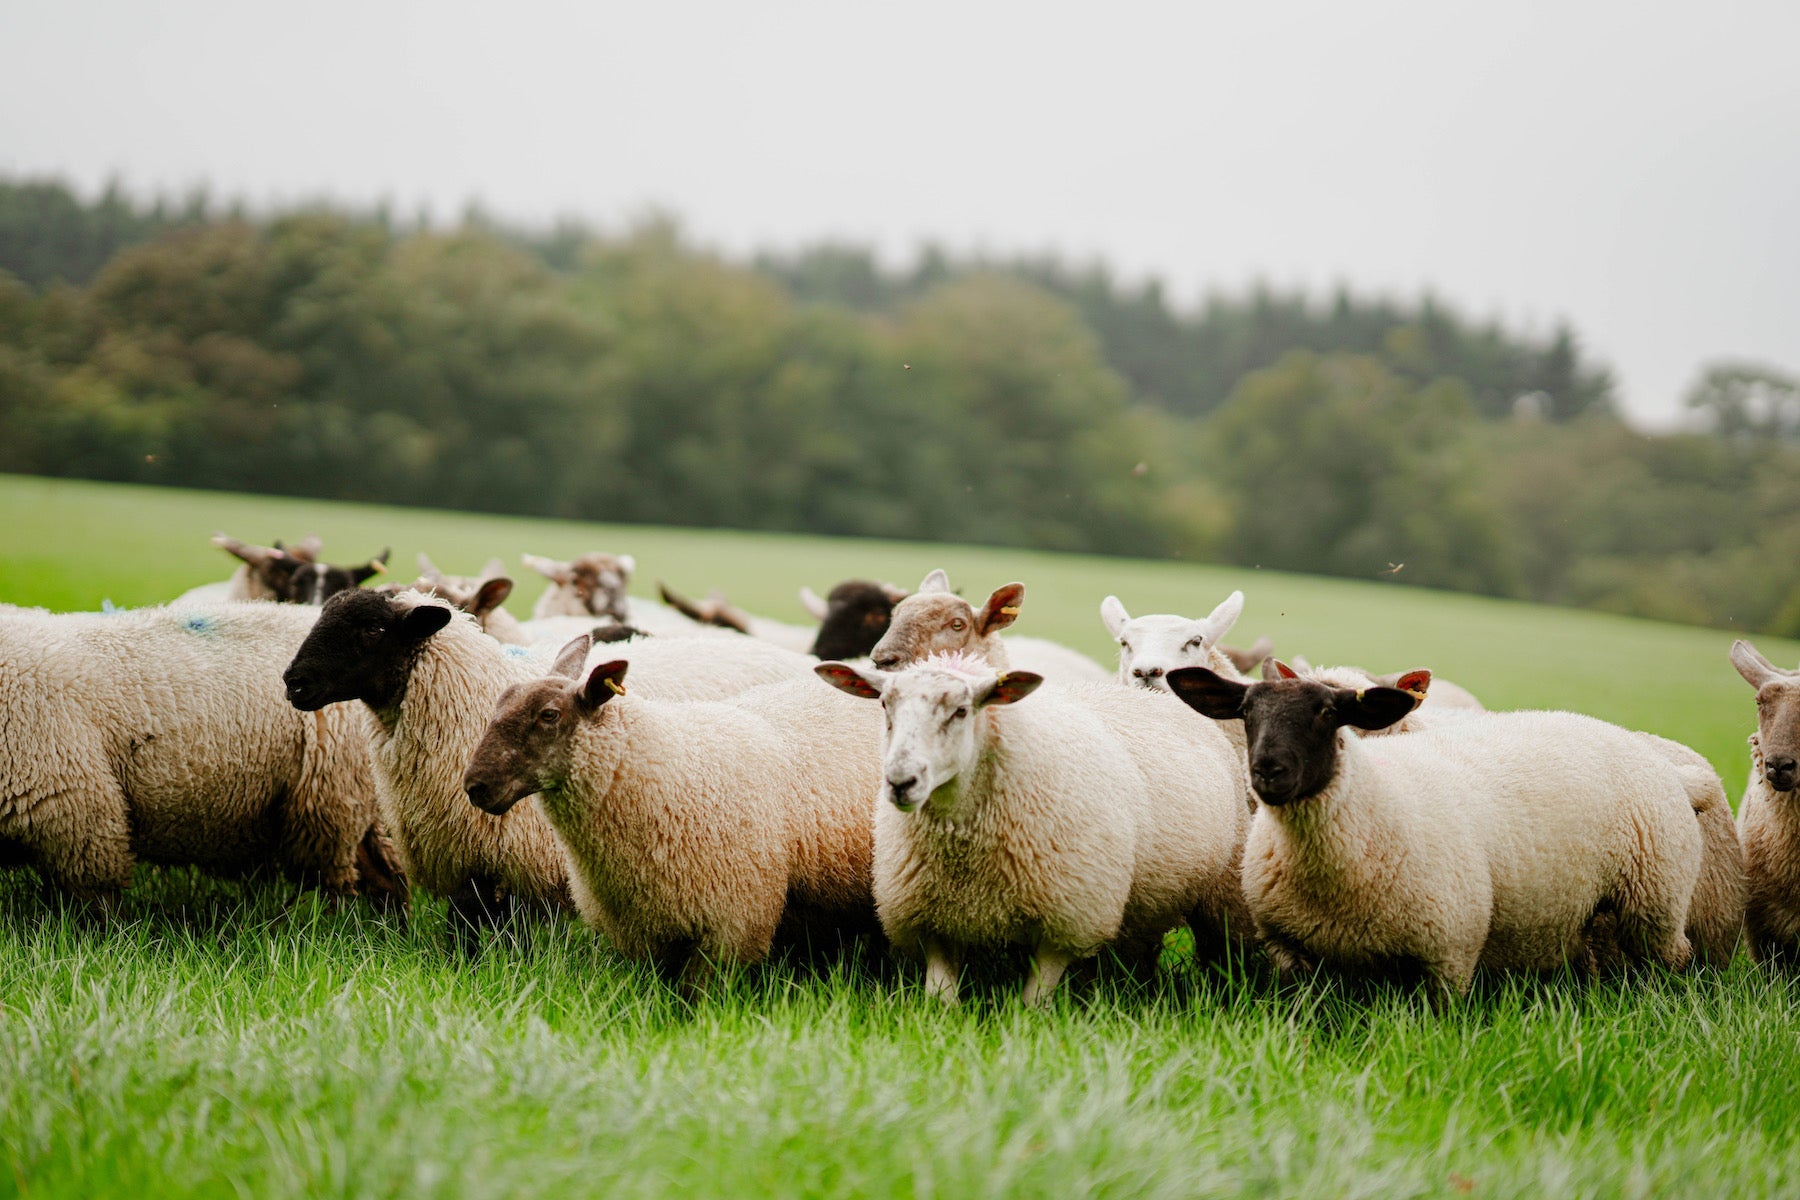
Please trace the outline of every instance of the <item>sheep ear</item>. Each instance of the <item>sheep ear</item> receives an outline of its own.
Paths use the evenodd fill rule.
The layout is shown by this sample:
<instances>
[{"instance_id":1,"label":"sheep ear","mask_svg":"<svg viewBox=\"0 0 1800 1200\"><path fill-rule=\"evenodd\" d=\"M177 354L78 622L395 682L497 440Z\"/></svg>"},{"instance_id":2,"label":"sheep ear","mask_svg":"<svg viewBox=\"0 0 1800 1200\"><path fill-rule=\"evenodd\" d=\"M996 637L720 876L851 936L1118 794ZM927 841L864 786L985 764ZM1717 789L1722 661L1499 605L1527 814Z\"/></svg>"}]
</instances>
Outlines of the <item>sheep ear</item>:
<instances>
[{"instance_id":1,"label":"sheep ear","mask_svg":"<svg viewBox=\"0 0 1800 1200\"><path fill-rule=\"evenodd\" d=\"M214 545L254 567L262 567L276 551L263 547L250 545L221 532L216 534L210 539Z\"/></svg>"},{"instance_id":2,"label":"sheep ear","mask_svg":"<svg viewBox=\"0 0 1800 1200\"><path fill-rule=\"evenodd\" d=\"M1422 704L1427 697L1432 678L1431 672L1425 668L1411 671L1378 677L1377 682L1384 686L1397 688L1414 696L1417 704Z\"/></svg>"},{"instance_id":3,"label":"sheep ear","mask_svg":"<svg viewBox=\"0 0 1800 1200\"><path fill-rule=\"evenodd\" d=\"M1352 725L1363 730L1377 730L1389 727L1411 713L1419 701L1411 692L1385 686L1377 686L1357 691L1341 689L1335 691L1333 709L1337 725Z\"/></svg>"},{"instance_id":4,"label":"sheep ear","mask_svg":"<svg viewBox=\"0 0 1800 1200\"><path fill-rule=\"evenodd\" d=\"M617 696L625 695L624 681L629 665L626 660L615 660L595 667L578 694L578 705L586 715L591 715Z\"/></svg>"},{"instance_id":5,"label":"sheep ear","mask_svg":"<svg viewBox=\"0 0 1800 1200\"><path fill-rule=\"evenodd\" d=\"M578 679L592 644L592 637L590 633L578 634L560 650L550 669L550 674L572 679Z\"/></svg>"},{"instance_id":6,"label":"sheep ear","mask_svg":"<svg viewBox=\"0 0 1800 1200\"><path fill-rule=\"evenodd\" d=\"M1130 614L1116 596L1108 595L1101 601L1100 614L1103 622L1111 635L1116 639L1120 636L1124 627L1130 620Z\"/></svg>"},{"instance_id":7,"label":"sheep ear","mask_svg":"<svg viewBox=\"0 0 1800 1200\"><path fill-rule=\"evenodd\" d=\"M499 557L491 557L483 566L477 578L484 579L498 578L506 575L506 566Z\"/></svg>"},{"instance_id":8,"label":"sheep ear","mask_svg":"<svg viewBox=\"0 0 1800 1200\"><path fill-rule=\"evenodd\" d=\"M416 562L421 579L433 580L442 579L443 572L437 567L426 553L422 551L416 555Z\"/></svg>"},{"instance_id":9,"label":"sheep ear","mask_svg":"<svg viewBox=\"0 0 1800 1200\"><path fill-rule=\"evenodd\" d=\"M1013 582L1003 585L994 591L977 617L976 626L978 634L984 637L1007 627L1016 621L1022 606L1025 590L1023 583Z\"/></svg>"},{"instance_id":10,"label":"sheep ear","mask_svg":"<svg viewBox=\"0 0 1800 1200\"><path fill-rule=\"evenodd\" d=\"M322 551L322 540L317 534L308 534L299 541L290 551L293 556L307 562L315 562ZM281 543L277 543L278 549Z\"/></svg>"},{"instance_id":11,"label":"sheep ear","mask_svg":"<svg viewBox=\"0 0 1800 1200\"><path fill-rule=\"evenodd\" d=\"M828 661L814 666L814 671L819 677L839 690L856 697L879 700L890 676L886 673L872 668L860 668L839 661Z\"/></svg>"},{"instance_id":12,"label":"sheep ear","mask_svg":"<svg viewBox=\"0 0 1800 1200\"><path fill-rule=\"evenodd\" d=\"M1287 679L1297 679L1301 677L1300 672L1286 663L1272 657L1264 660L1262 667L1263 680L1272 682ZM1304 661L1296 658L1297 663Z\"/></svg>"},{"instance_id":13,"label":"sheep ear","mask_svg":"<svg viewBox=\"0 0 1800 1200\"><path fill-rule=\"evenodd\" d=\"M566 584L570 577L568 565L558 561L535 555L523 554L521 560L524 565L559 584Z\"/></svg>"},{"instance_id":14,"label":"sheep ear","mask_svg":"<svg viewBox=\"0 0 1800 1200\"><path fill-rule=\"evenodd\" d=\"M1196 711L1209 718L1222 721L1241 718L1243 705L1249 686L1223 677L1207 668L1185 667L1168 672L1164 679L1174 694Z\"/></svg>"},{"instance_id":15,"label":"sheep ear","mask_svg":"<svg viewBox=\"0 0 1800 1200\"><path fill-rule=\"evenodd\" d=\"M1043 675L1021 670L1004 672L997 676L993 685L979 700L979 707L1012 704L1030 695L1045 681Z\"/></svg>"},{"instance_id":16,"label":"sheep ear","mask_svg":"<svg viewBox=\"0 0 1800 1200\"><path fill-rule=\"evenodd\" d=\"M468 610L478 618L483 618L502 605L510 595L514 585L510 578L503 576L486 580L478 589L469 605Z\"/></svg>"},{"instance_id":17,"label":"sheep ear","mask_svg":"<svg viewBox=\"0 0 1800 1200\"><path fill-rule=\"evenodd\" d=\"M1269 659L1272 651L1272 641L1265 635L1259 637L1248 649L1239 649L1221 645L1217 648L1230 659L1239 672L1248 672Z\"/></svg>"},{"instance_id":18,"label":"sheep ear","mask_svg":"<svg viewBox=\"0 0 1800 1200\"><path fill-rule=\"evenodd\" d=\"M1234 592L1216 607L1203 623L1206 628L1206 638L1209 646L1217 645L1233 627L1241 615L1244 604L1244 594L1239 590Z\"/></svg>"},{"instance_id":19,"label":"sheep ear","mask_svg":"<svg viewBox=\"0 0 1800 1200\"><path fill-rule=\"evenodd\" d=\"M450 622L455 610L445 604L419 604L409 611L398 621L398 628L405 638L413 642L422 643L444 628Z\"/></svg>"},{"instance_id":20,"label":"sheep ear","mask_svg":"<svg viewBox=\"0 0 1800 1200\"><path fill-rule=\"evenodd\" d=\"M363 565L351 569L350 574L355 584L359 585L371 577L377 574L385 573L386 569L385 565L391 553L391 548L385 548L382 552Z\"/></svg>"},{"instance_id":21,"label":"sheep ear","mask_svg":"<svg viewBox=\"0 0 1800 1200\"><path fill-rule=\"evenodd\" d=\"M635 572L636 565L634 556L626 554L617 556L616 561L622 574L628 577Z\"/></svg>"},{"instance_id":22,"label":"sheep ear","mask_svg":"<svg viewBox=\"0 0 1800 1200\"><path fill-rule=\"evenodd\" d=\"M926 576L917 589L919 593L948 593L952 591L946 572L940 568L932 571Z\"/></svg>"},{"instance_id":23,"label":"sheep ear","mask_svg":"<svg viewBox=\"0 0 1800 1200\"><path fill-rule=\"evenodd\" d=\"M800 602L805 611L816 620L822 621L828 613L828 604L809 587L803 585L799 590L799 596Z\"/></svg>"},{"instance_id":24,"label":"sheep ear","mask_svg":"<svg viewBox=\"0 0 1800 1200\"><path fill-rule=\"evenodd\" d=\"M659 596L663 603L671 607L696 622L707 623L707 618L692 601L670 589L663 581L658 580L656 585Z\"/></svg>"},{"instance_id":25,"label":"sheep ear","mask_svg":"<svg viewBox=\"0 0 1800 1200\"><path fill-rule=\"evenodd\" d=\"M1763 656L1747 640L1739 639L1734 642L1730 650L1730 660L1741 676L1754 688L1760 688L1766 683L1785 677L1790 673L1777 668Z\"/></svg>"}]
</instances>

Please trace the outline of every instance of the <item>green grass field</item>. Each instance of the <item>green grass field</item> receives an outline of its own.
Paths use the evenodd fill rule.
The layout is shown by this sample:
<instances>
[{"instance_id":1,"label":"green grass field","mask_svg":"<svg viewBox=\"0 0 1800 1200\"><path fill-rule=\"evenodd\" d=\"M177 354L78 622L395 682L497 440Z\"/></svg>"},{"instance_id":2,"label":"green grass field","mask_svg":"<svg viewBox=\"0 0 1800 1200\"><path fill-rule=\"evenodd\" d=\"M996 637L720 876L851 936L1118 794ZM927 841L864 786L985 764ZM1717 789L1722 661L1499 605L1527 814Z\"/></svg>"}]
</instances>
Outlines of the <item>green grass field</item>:
<instances>
[{"instance_id":1,"label":"green grass field","mask_svg":"<svg viewBox=\"0 0 1800 1200\"><path fill-rule=\"evenodd\" d=\"M282 883L224 884L181 871L143 872L119 919L103 926L50 909L26 874L0 881L0 1190L17 1195L372 1196L659 1195L1656 1196L1800 1194L1800 1027L1793 988L1739 961L1724 977L1660 977L1589 987L1499 980L1444 1019L1400 991L1349 996L1328 985L1277 996L1261 977L1177 976L1155 996L1099 988L1062 996L1051 1013L1021 1012L1012 991L945 1013L912 985L845 968L822 980L783 966L749 974L689 1012L576 926L545 930L468 963L445 954L443 907L422 900L409 921L296 893ZM1688 741L1741 790L1754 705L1725 658L1730 634L1408 589L1216 567L853 541L575 524L0 477L0 600L65 608L153 602L227 573L231 562L205 542L215 528L258 542L319 532L337 562L392 545L398 565L422 548L453 572L526 551L562 556L602 547L636 554L643 595L658 576L687 591L722 585L745 607L801 622L794 589L869 574L910 585L936 565L972 594L1017 577L1030 586L1021 629L1106 655L1097 601L1115 591L1133 611L1206 611L1235 586L1248 594L1242 641L1267 632L1281 650L1386 669L1426 665L1501 706L1565 706ZM1796 661L1800 645L1758 641L1775 662ZM523 579L513 608L526 613L539 587Z\"/></svg>"}]
</instances>

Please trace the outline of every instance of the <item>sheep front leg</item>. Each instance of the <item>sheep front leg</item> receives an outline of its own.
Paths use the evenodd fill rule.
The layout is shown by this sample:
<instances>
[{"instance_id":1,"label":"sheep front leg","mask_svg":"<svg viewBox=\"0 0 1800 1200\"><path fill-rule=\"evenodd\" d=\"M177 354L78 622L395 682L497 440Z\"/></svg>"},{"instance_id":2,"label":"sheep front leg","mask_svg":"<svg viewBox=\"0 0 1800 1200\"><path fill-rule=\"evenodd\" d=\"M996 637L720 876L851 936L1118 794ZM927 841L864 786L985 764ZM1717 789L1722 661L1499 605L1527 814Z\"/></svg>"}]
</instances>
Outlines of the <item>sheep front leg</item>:
<instances>
[{"instance_id":1,"label":"sheep front leg","mask_svg":"<svg viewBox=\"0 0 1800 1200\"><path fill-rule=\"evenodd\" d=\"M1023 992L1023 1002L1029 1006L1045 1006L1075 956L1064 949L1040 945L1034 955L1029 976Z\"/></svg>"},{"instance_id":2,"label":"sheep front leg","mask_svg":"<svg viewBox=\"0 0 1800 1200\"><path fill-rule=\"evenodd\" d=\"M926 964L926 976L925 985L927 994L937 998L949 1006L955 1006L959 1001L960 955L946 943L935 939L927 939L923 945Z\"/></svg>"}]
</instances>

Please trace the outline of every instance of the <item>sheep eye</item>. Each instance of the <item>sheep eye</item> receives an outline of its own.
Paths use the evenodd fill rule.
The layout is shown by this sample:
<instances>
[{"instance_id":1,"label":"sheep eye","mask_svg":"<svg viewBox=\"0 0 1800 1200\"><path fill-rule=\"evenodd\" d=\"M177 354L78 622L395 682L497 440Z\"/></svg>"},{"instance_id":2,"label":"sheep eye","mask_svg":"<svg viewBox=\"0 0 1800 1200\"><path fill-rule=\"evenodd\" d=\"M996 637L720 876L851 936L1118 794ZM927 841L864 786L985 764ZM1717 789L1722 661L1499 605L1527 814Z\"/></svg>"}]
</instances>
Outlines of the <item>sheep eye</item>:
<instances>
[{"instance_id":1,"label":"sheep eye","mask_svg":"<svg viewBox=\"0 0 1800 1200\"><path fill-rule=\"evenodd\" d=\"M365 630L363 635L367 640L372 641L380 639L386 632L384 627L376 626Z\"/></svg>"},{"instance_id":2,"label":"sheep eye","mask_svg":"<svg viewBox=\"0 0 1800 1200\"><path fill-rule=\"evenodd\" d=\"M538 721L542 724L549 725L554 724L560 719L560 710L554 707L546 707L539 712L538 717Z\"/></svg>"},{"instance_id":3,"label":"sheep eye","mask_svg":"<svg viewBox=\"0 0 1800 1200\"><path fill-rule=\"evenodd\" d=\"M966 622L960 618L953 618L949 623L949 628L954 631L961 632L966 628Z\"/></svg>"},{"instance_id":4,"label":"sheep eye","mask_svg":"<svg viewBox=\"0 0 1800 1200\"><path fill-rule=\"evenodd\" d=\"M967 718L969 709L965 706L957 708L952 715L952 719L958 719Z\"/></svg>"},{"instance_id":5,"label":"sheep eye","mask_svg":"<svg viewBox=\"0 0 1800 1200\"><path fill-rule=\"evenodd\" d=\"M1203 649L1204 645L1204 637L1195 637L1187 642L1184 649L1191 650Z\"/></svg>"}]
</instances>

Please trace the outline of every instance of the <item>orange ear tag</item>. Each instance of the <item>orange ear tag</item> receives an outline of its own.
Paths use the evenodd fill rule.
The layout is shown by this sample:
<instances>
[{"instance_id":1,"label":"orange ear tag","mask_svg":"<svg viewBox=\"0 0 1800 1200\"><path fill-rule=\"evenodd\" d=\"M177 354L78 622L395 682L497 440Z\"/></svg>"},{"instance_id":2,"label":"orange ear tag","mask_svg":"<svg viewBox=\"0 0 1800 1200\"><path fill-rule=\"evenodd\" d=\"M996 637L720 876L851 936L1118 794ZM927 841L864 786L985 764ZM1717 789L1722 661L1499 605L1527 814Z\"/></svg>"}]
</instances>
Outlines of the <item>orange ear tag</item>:
<instances>
[{"instance_id":1,"label":"orange ear tag","mask_svg":"<svg viewBox=\"0 0 1800 1200\"><path fill-rule=\"evenodd\" d=\"M1019 615L1021 609L1017 606L1004 606L999 610L1002 614L1014 616Z\"/></svg>"},{"instance_id":2,"label":"orange ear tag","mask_svg":"<svg viewBox=\"0 0 1800 1200\"><path fill-rule=\"evenodd\" d=\"M625 689L613 679L608 678L604 680L607 687L617 696L622 696L626 694Z\"/></svg>"}]
</instances>

